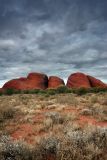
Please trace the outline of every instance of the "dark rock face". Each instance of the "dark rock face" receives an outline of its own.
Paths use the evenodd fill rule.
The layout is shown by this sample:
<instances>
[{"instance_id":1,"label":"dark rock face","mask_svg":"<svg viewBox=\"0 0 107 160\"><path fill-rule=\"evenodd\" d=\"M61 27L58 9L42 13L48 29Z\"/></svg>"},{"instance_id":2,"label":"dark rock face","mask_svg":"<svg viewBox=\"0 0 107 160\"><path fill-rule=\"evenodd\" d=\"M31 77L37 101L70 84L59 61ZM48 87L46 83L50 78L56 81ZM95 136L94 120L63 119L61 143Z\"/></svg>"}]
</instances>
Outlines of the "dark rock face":
<instances>
[{"instance_id":1,"label":"dark rock face","mask_svg":"<svg viewBox=\"0 0 107 160\"><path fill-rule=\"evenodd\" d=\"M67 86L67 87L72 88L82 88L80 87L86 88L90 88L91 86L89 81L86 75L82 73L78 73L80 72L72 74L68 77Z\"/></svg>"},{"instance_id":2,"label":"dark rock face","mask_svg":"<svg viewBox=\"0 0 107 160\"><path fill-rule=\"evenodd\" d=\"M46 75L39 73L30 73L27 78L23 78L15 79L11 80L4 84L3 89L8 89L10 88L18 90L26 90L41 89L46 89L48 86L48 77Z\"/></svg>"},{"instance_id":3,"label":"dark rock face","mask_svg":"<svg viewBox=\"0 0 107 160\"><path fill-rule=\"evenodd\" d=\"M50 76L48 82L48 88L53 88L54 89L59 87L65 85L63 80L61 78L54 76Z\"/></svg>"},{"instance_id":4,"label":"dark rock face","mask_svg":"<svg viewBox=\"0 0 107 160\"><path fill-rule=\"evenodd\" d=\"M107 88L107 85L100 80L88 75L89 76L87 76L90 82L92 88L93 87L98 87L103 88Z\"/></svg>"}]
</instances>

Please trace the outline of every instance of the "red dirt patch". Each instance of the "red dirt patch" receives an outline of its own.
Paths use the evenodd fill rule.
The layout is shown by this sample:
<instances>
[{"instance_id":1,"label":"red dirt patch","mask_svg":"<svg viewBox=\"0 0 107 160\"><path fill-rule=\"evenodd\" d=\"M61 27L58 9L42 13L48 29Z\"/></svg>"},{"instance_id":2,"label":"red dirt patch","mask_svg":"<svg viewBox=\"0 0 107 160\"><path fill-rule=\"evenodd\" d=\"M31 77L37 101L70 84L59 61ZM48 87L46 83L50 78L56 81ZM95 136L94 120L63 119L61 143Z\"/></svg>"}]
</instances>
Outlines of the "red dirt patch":
<instances>
[{"instance_id":1,"label":"red dirt patch","mask_svg":"<svg viewBox=\"0 0 107 160\"><path fill-rule=\"evenodd\" d=\"M80 121L78 122L82 124L87 123L91 124L96 125L97 123L96 119L92 118L94 117L84 116L80 116L78 121Z\"/></svg>"},{"instance_id":2,"label":"red dirt patch","mask_svg":"<svg viewBox=\"0 0 107 160\"><path fill-rule=\"evenodd\" d=\"M75 121L82 125L85 125L86 123L94 125L103 127L107 127L107 122L98 122L97 119L96 119L91 116L81 116L80 115L79 120ZM74 113L80 113L78 112L82 109L71 108L69 107L65 109L60 112L68 113L72 112L71 113L73 112Z\"/></svg>"},{"instance_id":3,"label":"red dirt patch","mask_svg":"<svg viewBox=\"0 0 107 160\"><path fill-rule=\"evenodd\" d=\"M27 137L29 142L29 139L31 142L31 136L34 136L35 134L34 130L33 129L33 125L29 124L23 124L19 126L18 130L17 130L11 135L14 140L19 139L26 139ZM29 137L30 138L28 138L28 137Z\"/></svg>"},{"instance_id":4,"label":"red dirt patch","mask_svg":"<svg viewBox=\"0 0 107 160\"><path fill-rule=\"evenodd\" d=\"M69 107L65 108L64 107L64 111L63 109L62 112L69 113L70 112L79 113L80 109L73 108Z\"/></svg>"},{"instance_id":5,"label":"red dirt patch","mask_svg":"<svg viewBox=\"0 0 107 160\"><path fill-rule=\"evenodd\" d=\"M50 154L51 155L48 155L46 159L49 160L55 160L56 159L55 156Z\"/></svg>"},{"instance_id":6,"label":"red dirt patch","mask_svg":"<svg viewBox=\"0 0 107 160\"><path fill-rule=\"evenodd\" d=\"M107 122L98 122L97 119L96 119L91 116L80 116L78 122L79 123L84 125L86 123L98 126L105 127L107 126Z\"/></svg>"},{"instance_id":7,"label":"red dirt patch","mask_svg":"<svg viewBox=\"0 0 107 160\"><path fill-rule=\"evenodd\" d=\"M32 120L33 124L29 123L19 124L18 127L16 124L16 126L15 126L15 122L14 124L7 127L7 129L11 131L12 128L14 127L16 127L17 126L17 129L11 134L11 136L14 140L18 139L16 140L20 139L24 139L26 142L31 144L36 143L36 137L40 136L39 137L43 136L42 137L46 135L47 133L44 132L46 131L43 131L41 127L41 123L43 122L45 117L43 113L42 112L38 114L33 117L32 116Z\"/></svg>"},{"instance_id":8,"label":"red dirt patch","mask_svg":"<svg viewBox=\"0 0 107 160\"><path fill-rule=\"evenodd\" d=\"M35 116L32 117L32 123L29 123L27 122L23 124L17 124L15 123L16 121L13 123L11 123L5 128L12 133L10 133L11 135L11 136L14 140L23 139L28 143L31 144L38 143L38 139L41 139L41 137L48 136L49 133L43 130L43 126L42 124L46 117L45 118L45 113L49 112L49 110L47 109L42 109L44 110L40 110L40 113L36 113L35 111ZM78 116L76 121L73 122L76 123L77 123L83 126L83 128L85 124L90 124L103 127L107 127L107 122L98 122L97 119L96 119L91 116L82 116L80 115ZM58 112L62 114L74 113L78 114L81 109L77 109L72 107L68 107L64 109ZM51 111L55 112L55 109L52 109ZM14 128L16 128L15 132L14 129ZM11 131L13 130L13 134ZM15 121L17 119L16 117ZM21 118L23 118L22 116Z\"/></svg>"},{"instance_id":9,"label":"red dirt patch","mask_svg":"<svg viewBox=\"0 0 107 160\"><path fill-rule=\"evenodd\" d=\"M32 144L36 143L36 137L39 137L37 136L41 137L42 135L42 137L46 135L46 133L42 131L36 131L36 127L39 127L31 124L23 124L21 125L20 125L18 129L14 132L11 134L11 137L15 140L24 139L27 143Z\"/></svg>"}]
</instances>

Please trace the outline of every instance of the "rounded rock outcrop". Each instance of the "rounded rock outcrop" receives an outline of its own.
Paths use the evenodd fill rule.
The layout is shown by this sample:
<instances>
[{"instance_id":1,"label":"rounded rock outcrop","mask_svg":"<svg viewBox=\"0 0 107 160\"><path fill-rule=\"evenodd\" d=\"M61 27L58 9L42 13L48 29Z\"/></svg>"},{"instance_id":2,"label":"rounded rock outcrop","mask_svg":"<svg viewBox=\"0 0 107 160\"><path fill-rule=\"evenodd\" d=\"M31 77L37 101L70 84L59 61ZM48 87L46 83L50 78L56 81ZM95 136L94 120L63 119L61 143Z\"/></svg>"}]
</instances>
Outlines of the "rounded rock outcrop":
<instances>
[{"instance_id":1,"label":"rounded rock outcrop","mask_svg":"<svg viewBox=\"0 0 107 160\"><path fill-rule=\"evenodd\" d=\"M60 78L55 76L50 76L48 82L48 88L52 88L55 89L61 86L64 86L65 85L63 79Z\"/></svg>"},{"instance_id":2,"label":"rounded rock outcrop","mask_svg":"<svg viewBox=\"0 0 107 160\"><path fill-rule=\"evenodd\" d=\"M9 89L22 90L24 89L24 85L23 82L18 79L13 79L7 82L3 85L3 89Z\"/></svg>"},{"instance_id":3,"label":"rounded rock outcrop","mask_svg":"<svg viewBox=\"0 0 107 160\"><path fill-rule=\"evenodd\" d=\"M93 87L106 88L107 88L107 84L104 83L100 80L88 75L89 76L87 76L90 82L92 88Z\"/></svg>"},{"instance_id":4,"label":"rounded rock outcrop","mask_svg":"<svg viewBox=\"0 0 107 160\"><path fill-rule=\"evenodd\" d=\"M48 86L48 79L47 75L40 73L30 73L27 77L27 78L32 86L34 86L34 89L46 89Z\"/></svg>"},{"instance_id":5,"label":"rounded rock outcrop","mask_svg":"<svg viewBox=\"0 0 107 160\"><path fill-rule=\"evenodd\" d=\"M89 81L87 75L86 75L83 73L78 72L73 74L72 74L68 77L67 86L69 88L90 88L91 86Z\"/></svg>"},{"instance_id":6,"label":"rounded rock outcrop","mask_svg":"<svg viewBox=\"0 0 107 160\"><path fill-rule=\"evenodd\" d=\"M48 77L46 75L39 73L30 73L27 78L22 78L24 77L17 79L15 79L11 80L4 84L3 89L11 89L22 90L26 90L41 89L46 89L48 86Z\"/></svg>"}]
</instances>

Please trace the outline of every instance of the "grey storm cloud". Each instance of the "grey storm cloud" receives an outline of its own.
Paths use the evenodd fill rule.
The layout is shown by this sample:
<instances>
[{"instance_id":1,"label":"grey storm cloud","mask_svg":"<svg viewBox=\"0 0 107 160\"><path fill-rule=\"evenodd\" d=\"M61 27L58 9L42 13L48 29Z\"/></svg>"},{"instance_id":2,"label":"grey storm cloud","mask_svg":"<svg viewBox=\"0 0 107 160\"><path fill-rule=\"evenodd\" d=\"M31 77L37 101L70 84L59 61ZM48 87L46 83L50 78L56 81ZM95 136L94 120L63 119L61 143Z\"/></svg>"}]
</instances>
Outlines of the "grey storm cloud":
<instances>
[{"instance_id":1,"label":"grey storm cloud","mask_svg":"<svg viewBox=\"0 0 107 160\"><path fill-rule=\"evenodd\" d=\"M26 76L27 73L36 71L40 72L44 72L50 75L57 75L65 79L72 73L77 71L86 73L97 77L105 81L107 80L107 36L107 0L43 0L0 0L0 72L0 84L1 84L10 79L15 78L21 76Z\"/></svg>"}]
</instances>

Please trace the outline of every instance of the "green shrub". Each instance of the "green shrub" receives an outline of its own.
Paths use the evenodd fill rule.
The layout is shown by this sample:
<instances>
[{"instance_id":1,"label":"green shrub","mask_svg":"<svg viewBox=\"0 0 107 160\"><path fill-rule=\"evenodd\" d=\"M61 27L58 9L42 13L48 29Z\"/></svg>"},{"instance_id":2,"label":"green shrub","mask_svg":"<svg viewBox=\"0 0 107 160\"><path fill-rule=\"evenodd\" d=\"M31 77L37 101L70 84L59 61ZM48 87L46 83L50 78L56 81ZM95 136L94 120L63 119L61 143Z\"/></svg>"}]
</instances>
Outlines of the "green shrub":
<instances>
[{"instance_id":1,"label":"green shrub","mask_svg":"<svg viewBox=\"0 0 107 160\"><path fill-rule=\"evenodd\" d=\"M56 93L56 89L48 89L47 91L46 89L47 95L55 95Z\"/></svg>"},{"instance_id":2,"label":"green shrub","mask_svg":"<svg viewBox=\"0 0 107 160\"><path fill-rule=\"evenodd\" d=\"M72 88L72 93L76 93L78 95L83 95L87 93L100 93L107 92L107 89L105 88L101 88L96 87L92 88L83 88L75 89L77 88L73 89Z\"/></svg>"},{"instance_id":3,"label":"green shrub","mask_svg":"<svg viewBox=\"0 0 107 160\"><path fill-rule=\"evenodd\" d=\"M41 89L36 89L31 92L34 94L38 94L40 90Z\"/></svg>"},{"instance_id":4,"label":"green shrub","mask_svg":"<svg viewBox=\"0 0 107 160\"><path fill-rule=\"evenodd\" d=\"M15 90L10 88L8 89L6 89L5 94L7 95L11 95L15 93Z\"/></svg>"},{"instance_id":5,"label":"green shrub","mask_svg":"<svg viewBox=\"0 0 107 160\"><path fill-rule=\"evenodd\" d=\"M43 94L43 95L47 93L47 91L45 90L39 90L38 94Z\"/></svg>"},{"instance_id":6,"label":"green shrub","mask_svg":"<svg viewBox=\"0 0 107 160\"><path fill-rule=\"evenodd\" d=\"M0 96L4 95L2 94L4 93L0 92Z\"/></svg>"},{"instance_id":7,"label":"green shrub","mask_svg":"<svg viewBox=\"0 0 107 160\"><path fill-rule=\"evenodd\" d=\"M29 90L25 90L21 92L25 94L30 94L30 91Z\"/></svg>"},{"instance_id":8,"label":"green shrub","mask_svg":"<svg viewBox=\"0 0 107 160\"><path fill-rule=\"evenodd\" d=\"M20 94L21 92L21 90L14 90L14 94Z\"/></svg>"},{"instance_id":9,"label":"green shrub","mask_svg":"<svg viewBox=\"0 0 107 160\"><path fill-rule=\"evenodd\" d=\"M96 87L98 88L93 88L93 92L95 93L102 92L107 92L107 89L105 88L100 88Z\"/></svg>"},{"instance_id":10,"label":"green shrub","mask_svg":"<svg viewBox=\"0 0 107 160\"><path fill-rule=\"evenodd\" d=\"M83 95L87 93L88 93L88 89L84 88L78 88L80 89L76 89L75 91L77 95Z\"/></svg>"},{"instance_id":11,"label":"green shrub","mask_svg":"<svg viewBox=\"0 0 107 160\"><path fill-rule=\"evenodd\" d=\"M62 87L57 88L56 92L60 94L61 93L71 93L71 90L69 89L65 86L60 86Z\"/></svg>"}]
</instances>

